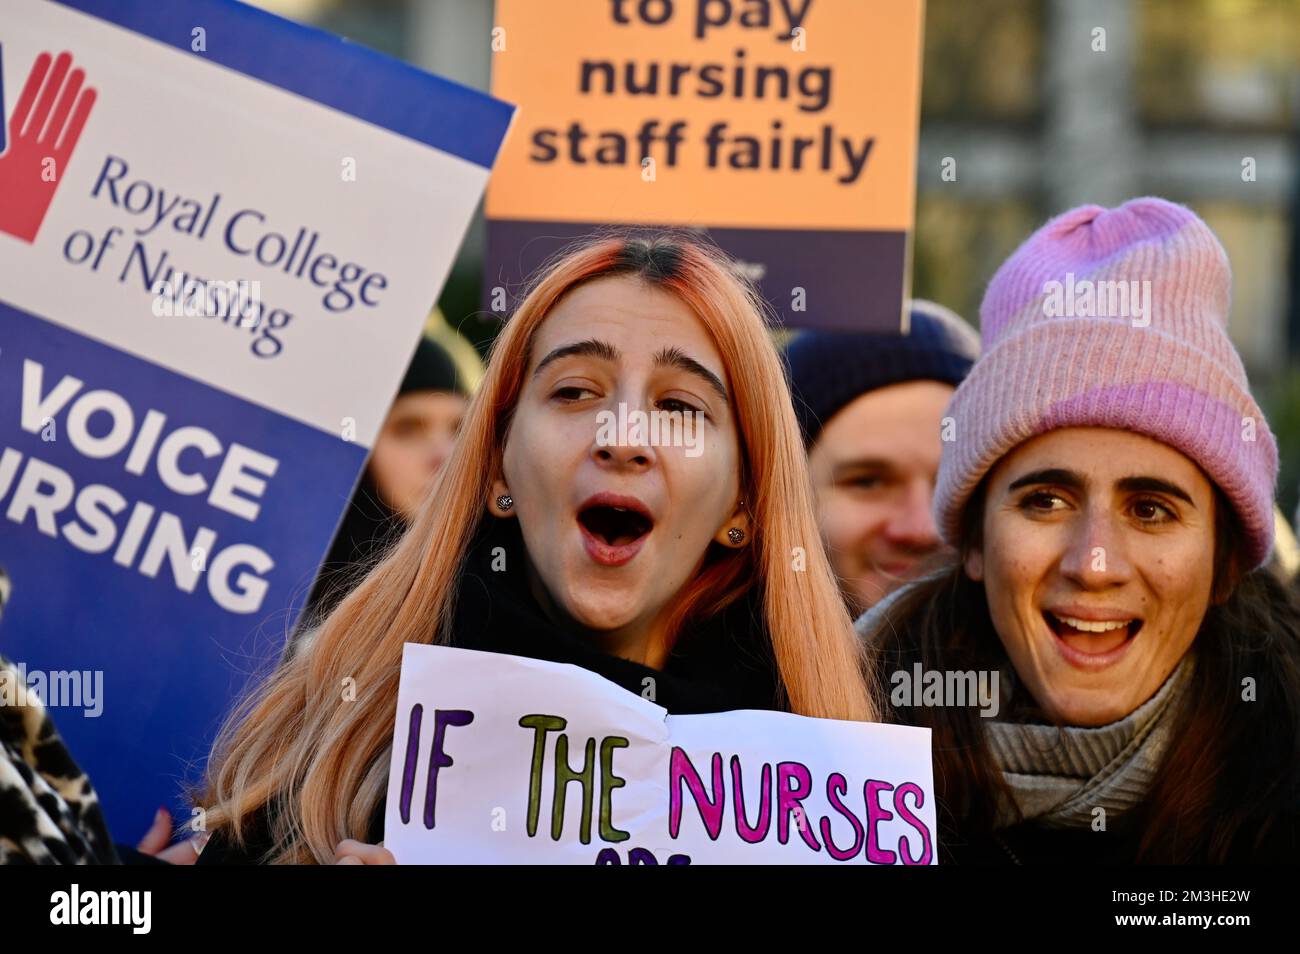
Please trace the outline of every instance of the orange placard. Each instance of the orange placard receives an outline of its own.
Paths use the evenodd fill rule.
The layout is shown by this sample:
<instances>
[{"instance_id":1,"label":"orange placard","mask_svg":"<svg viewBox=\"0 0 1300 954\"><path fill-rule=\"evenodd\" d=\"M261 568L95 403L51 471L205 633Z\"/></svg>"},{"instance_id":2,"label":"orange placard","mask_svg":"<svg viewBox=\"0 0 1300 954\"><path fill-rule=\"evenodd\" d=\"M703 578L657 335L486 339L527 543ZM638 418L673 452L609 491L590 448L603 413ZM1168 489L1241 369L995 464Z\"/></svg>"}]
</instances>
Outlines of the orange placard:
<instances>
[{"instance_id":1,"label":"orange placard","mask_svg":"<svg viewBox=\"0 0 1300 954\"><path fill-rule=\"evenodd\" d=\"M910 229L913 223L923 2L915 0L498 0L492 93L521 107L487 194L489 218L665 224L747 228Z\"/></svg>"}]
</instances>

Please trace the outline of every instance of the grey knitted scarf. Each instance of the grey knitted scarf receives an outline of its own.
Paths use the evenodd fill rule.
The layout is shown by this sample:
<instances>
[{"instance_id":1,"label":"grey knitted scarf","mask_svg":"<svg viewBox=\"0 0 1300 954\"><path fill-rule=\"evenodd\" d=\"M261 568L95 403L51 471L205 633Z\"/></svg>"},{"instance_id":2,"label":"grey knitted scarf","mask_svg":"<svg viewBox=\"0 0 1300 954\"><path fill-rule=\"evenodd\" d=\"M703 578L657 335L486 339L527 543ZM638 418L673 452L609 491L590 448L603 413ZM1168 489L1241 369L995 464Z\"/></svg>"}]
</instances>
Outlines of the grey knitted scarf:
<instances>
[{"instance_id":1,"label":"grey knitted scarf","mask_svg":"<svg viewBox=\"0 0 1300 954\"><path fill-rule=\"evenodd\" d=\"M1171 739L1172 729L1196 664L1190 651L1154 696L1123 719L1104 726L1093 728L993 721L985 728L991 750L1009 788L1014 805L1004 802L999 809L998 828L1029 819L1047 827L1083 827L1093 824L1096 808L1103 808L1107 818L1115 818L1137 805L1145 797Z\"/></svg>"},{"instance_id":2,"label":"grey knitted scarf","mask_svg":"<svg viewBox=\"0 0 1300 954\"><path fill-rule=\"evenodd\" d=\"M1155 695L1122 720L1096 728L1070 727L992 720L985 727L992 755L1003 773L1014 803L999 805L999 828L1028 819L1049 827L1081 827L1093 824L1095 808L1102 807L1111 819L1136 806L1145 797L1169 743L1172 729L1195 667L1194 653L1189 651ZM859 635L870 642L880 627L887 624L893 604L910 588L926 581L922 579L895 590L860 617L854 625ZM1004 671L1000 687L1002 700L1010 700L1016 682Z\"/></svg>"}]
</instances>

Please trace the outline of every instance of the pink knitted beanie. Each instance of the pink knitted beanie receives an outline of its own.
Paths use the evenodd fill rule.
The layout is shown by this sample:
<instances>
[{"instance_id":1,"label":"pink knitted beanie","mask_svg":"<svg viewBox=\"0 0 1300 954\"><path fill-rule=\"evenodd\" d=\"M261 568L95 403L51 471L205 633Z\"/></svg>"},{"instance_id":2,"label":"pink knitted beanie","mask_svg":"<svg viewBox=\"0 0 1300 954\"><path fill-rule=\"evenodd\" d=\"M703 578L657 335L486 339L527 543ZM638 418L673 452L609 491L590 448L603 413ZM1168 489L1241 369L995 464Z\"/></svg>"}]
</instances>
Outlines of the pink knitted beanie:
<instances>
[{"instance_id":1,"label":"pink knitted beanie","mask_svg":"<svg viewBox=\"0 0 1300 954\"><path fill-rule=\"evenodd\" d=\"M1002 456L1031 437L1066 426L1095 426L1129 430L1164 442L1197 463L1232 503L1247 537L1250 564L1263 564L1272 548L1273 500L1278 464L1277 444L1250 392L1245 370L1227 334L1231 278L1226 253L1208 226L1187 208L1156 198L1139 198L1112 210L1093 205L1075 208L1046 223L1006 261L991 280L981 307L982 356L953 396L945 416L953 418L952 440L944 444L934 503L936 520L947 542L957 545L963 509L980 481Z\"/></svg>"}]
</instances>

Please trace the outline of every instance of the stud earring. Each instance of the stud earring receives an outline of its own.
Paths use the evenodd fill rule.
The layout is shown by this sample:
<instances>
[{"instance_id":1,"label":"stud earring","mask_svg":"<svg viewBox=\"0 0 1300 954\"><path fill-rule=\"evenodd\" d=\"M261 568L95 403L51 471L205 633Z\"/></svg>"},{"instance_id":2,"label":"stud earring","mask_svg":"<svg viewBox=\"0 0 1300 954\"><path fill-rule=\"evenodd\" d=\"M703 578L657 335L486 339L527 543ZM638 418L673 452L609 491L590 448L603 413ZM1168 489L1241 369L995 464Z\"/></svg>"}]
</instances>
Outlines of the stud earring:
<instances>
[{"instance_id":1,"label":"stud earring","mask_svg":"<svg viewBox=\"0 0 1300 954\"><path fill-rule=\"evenodd\" d=\"M744 531L736 526L727 531L728 538L733 545L739 546L744 540L746 535Z\"/></svg>"},{"instance_id":2,"label":"stud earring","mask_svg":"<svg viewBox=\"0 0 1300 954\"><path fill-rule=\"evenodd\" d=\"M511 510L514 504L513 497L507 494L503 494L498 496L495 501L498 509L504 512Z\"/></svg>"}]
</instances>

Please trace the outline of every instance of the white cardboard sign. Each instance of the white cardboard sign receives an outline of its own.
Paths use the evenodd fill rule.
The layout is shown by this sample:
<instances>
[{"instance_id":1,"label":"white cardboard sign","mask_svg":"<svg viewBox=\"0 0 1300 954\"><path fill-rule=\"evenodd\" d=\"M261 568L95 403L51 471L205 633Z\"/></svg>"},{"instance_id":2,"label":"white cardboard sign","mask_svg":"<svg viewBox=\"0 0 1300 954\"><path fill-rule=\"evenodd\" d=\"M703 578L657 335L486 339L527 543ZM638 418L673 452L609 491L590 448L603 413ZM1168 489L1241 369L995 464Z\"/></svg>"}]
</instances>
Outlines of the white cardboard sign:
<instances>
[{"instance_id":1,"label":"white cardboard sign","mask_svg":"<svg viewBox=\"0 0 1300 954\"><path fill-rule=\"evenodd\" d=\"M767 710L679 716L582 668L505 655L409 643L404 649L385 822L385 843L400 863L745 864L935 864L937 853L930 732L922 728L810 718Z\"/></svg>"}]
</instances>

